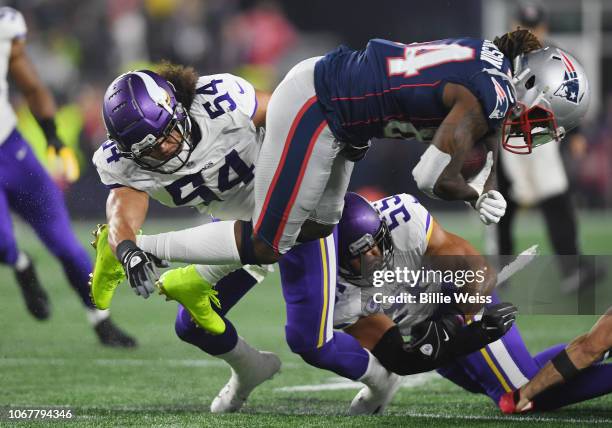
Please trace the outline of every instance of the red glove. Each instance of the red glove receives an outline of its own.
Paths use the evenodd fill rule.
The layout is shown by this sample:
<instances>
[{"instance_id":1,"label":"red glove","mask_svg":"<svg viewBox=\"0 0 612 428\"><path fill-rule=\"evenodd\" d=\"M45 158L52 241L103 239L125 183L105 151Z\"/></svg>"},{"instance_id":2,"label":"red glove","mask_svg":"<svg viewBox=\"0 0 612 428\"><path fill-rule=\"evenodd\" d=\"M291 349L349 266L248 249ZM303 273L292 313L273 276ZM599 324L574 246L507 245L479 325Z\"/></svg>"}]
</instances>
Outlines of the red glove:
<instances>
[{"instance_id":1,"label":"red glove","mask_svg":"<svg viewBox=\"0 0 612 428\"><path fill-rule=\"evenodd\" d=\"M520 389L514 391L510 391L501 396L498 404L501 411L505 414L522 413L527 412L533 410L533 402L530 401L523 409L519 410L518 411L517 406L520 400Z\"/></svg>"}]
</instances>

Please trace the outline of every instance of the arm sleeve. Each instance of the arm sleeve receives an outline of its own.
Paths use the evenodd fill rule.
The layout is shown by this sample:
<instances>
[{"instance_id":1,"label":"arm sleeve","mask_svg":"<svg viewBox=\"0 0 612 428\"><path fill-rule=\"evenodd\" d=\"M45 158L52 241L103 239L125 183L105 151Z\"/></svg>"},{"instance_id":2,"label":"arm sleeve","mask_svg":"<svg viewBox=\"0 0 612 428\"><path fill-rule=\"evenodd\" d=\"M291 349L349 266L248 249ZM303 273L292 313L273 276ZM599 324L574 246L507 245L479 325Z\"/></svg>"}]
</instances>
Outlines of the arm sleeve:
<instances>
[{"instance_id":1,"label":"arm sleeve","mask_svg":"<svg viewBox=\"0 0 612 428\"><path fill-rule=\"evenodd\" d=\"M477 351L493 341L487 338L479 322L475 322L459 329L452 337L450 341L439 344L444 347L436 353L436 358L429 357L421 352L419 348L406 346L398 326L393 327L387 331L373 349L372 352L386 369L400 375L407 375L430 371L446 365L457 358Z\"/></svg>"}]
</instances>

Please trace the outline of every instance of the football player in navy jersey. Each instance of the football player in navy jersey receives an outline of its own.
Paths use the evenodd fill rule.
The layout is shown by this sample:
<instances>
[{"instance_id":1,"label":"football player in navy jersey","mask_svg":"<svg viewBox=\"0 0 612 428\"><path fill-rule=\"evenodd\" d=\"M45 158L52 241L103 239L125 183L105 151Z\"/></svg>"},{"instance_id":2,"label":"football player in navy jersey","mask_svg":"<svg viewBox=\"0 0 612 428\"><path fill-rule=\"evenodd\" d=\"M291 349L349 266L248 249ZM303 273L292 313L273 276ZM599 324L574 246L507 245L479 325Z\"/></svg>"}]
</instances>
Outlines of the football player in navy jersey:
<instances>
[{"instance_id":1,"label":"football player in navy jersey","mask_svg":"<svg viewBox=\"0 0 612 428\"><path fill-rule=\"evenodd\" d=\"M255 205L251 222L235 221L233 237L225 225L215 224L201 232L203 241L224 243L209 256L210 262L273 263L295 244L329 235L341 215L344 197L355 161L362 158L375 138L415 139L431 143L412 172L419 188L432 197L470 202L485 224L497 223L505 211L506 201L495 189L495 167L500 136L504 148L529 153L532 148L553 140L559 141L565 133L577 125L588 105L588 83L581 67L570 55L556 48L544 48L530 31L519 29L490 41L470 38L450 39L407 45L380 39L371 40L363 51L340 47L325 56L308 59L296 65L274 91L267 114L267 131L256 166ZM488 150L484 168L467 182L460 173L465 157L475 142L483 139ZM564 96L571 86L574 98Z\"/></svg>"}]
</instances>

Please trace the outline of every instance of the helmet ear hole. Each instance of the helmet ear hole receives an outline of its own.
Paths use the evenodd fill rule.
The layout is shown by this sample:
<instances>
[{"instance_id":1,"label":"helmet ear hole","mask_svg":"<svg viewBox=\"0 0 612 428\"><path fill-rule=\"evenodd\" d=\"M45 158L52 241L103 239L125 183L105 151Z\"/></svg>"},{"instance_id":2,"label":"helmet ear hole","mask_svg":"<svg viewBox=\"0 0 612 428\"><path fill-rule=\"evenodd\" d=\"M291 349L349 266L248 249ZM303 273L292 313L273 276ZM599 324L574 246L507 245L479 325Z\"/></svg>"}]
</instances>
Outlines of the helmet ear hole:
<instances>
[{"instance_id":1,"label":"helmet ear hole","mask_svg":"<svg viewBox=\"0 0 612 428\"><path fill-rule=\"evenodd\" d=\"M535 86L536 77L537 76L533 75L525 82L525 88L528 90Z\"/></svg>"}]
</instances>

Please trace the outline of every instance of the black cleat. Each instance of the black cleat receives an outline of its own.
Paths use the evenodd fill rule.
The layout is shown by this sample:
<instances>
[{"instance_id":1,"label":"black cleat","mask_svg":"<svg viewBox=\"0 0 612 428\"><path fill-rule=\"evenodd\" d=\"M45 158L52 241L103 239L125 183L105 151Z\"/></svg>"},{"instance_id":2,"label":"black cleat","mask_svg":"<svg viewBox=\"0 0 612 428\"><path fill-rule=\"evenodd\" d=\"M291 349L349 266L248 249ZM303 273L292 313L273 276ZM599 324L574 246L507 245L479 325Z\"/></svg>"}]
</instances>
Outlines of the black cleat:
<instances>
[{"instance_id":1,"label":"black cleat","mask_svg":"<svg viewBox=\"0 0 612 428\"><path fill-rule=\"evenodd\" d=\"M31 259L28 258L28 266L23 270L19 271L14 268L15 277L19 285L27 308L31 315L38 320L45 320L49 318L50 314L50 304L48 296L44 289L41 286Z\"/></svg>"},{"instance_id":2,"label":"black cleat","mask_svg":"<svg viewBox=\"0 0 612 428\"><path fill-rule=\"evenodd\" d=\"M132 348L137 347L137 341L135 339L124 332L112 322L110 318L107 318L97 324L94 328L100 342L105 346L113 347Z\"/></svg>"}]
</instances>

